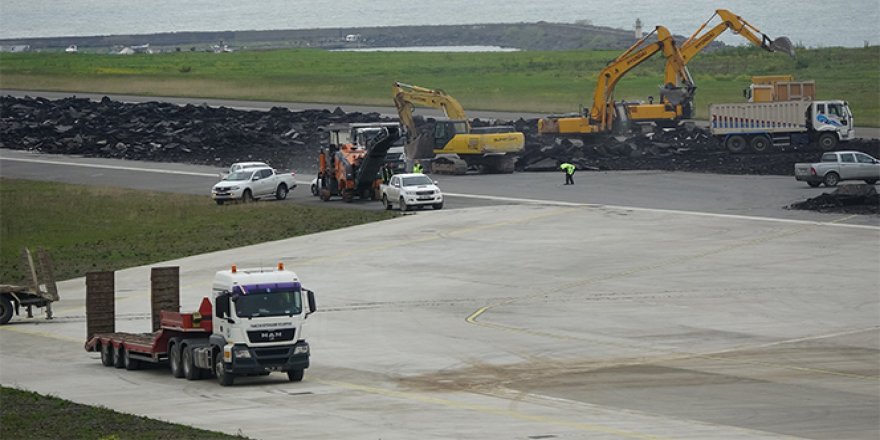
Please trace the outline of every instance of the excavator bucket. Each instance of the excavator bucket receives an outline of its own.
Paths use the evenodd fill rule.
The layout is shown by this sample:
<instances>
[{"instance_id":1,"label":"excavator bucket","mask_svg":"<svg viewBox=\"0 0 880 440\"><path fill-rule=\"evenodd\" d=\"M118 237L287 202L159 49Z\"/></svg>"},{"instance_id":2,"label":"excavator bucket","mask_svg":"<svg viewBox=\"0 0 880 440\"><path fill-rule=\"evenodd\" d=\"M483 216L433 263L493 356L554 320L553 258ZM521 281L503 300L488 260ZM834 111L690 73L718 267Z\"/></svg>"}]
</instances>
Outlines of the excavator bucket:
<instances>
[{"instance_id":1,"label":"excavator bucket","mask_svg":"<svg viewBox=\"0 0 880 440\"><path fill-rule=\"evenodd\" d=\"M788 54L790 57L795 58L795 54L794 47L791 41L788 37L783 36L775 39L769 45L770 50L778 52L782 52Z\"/></svg>"}]
</instances>

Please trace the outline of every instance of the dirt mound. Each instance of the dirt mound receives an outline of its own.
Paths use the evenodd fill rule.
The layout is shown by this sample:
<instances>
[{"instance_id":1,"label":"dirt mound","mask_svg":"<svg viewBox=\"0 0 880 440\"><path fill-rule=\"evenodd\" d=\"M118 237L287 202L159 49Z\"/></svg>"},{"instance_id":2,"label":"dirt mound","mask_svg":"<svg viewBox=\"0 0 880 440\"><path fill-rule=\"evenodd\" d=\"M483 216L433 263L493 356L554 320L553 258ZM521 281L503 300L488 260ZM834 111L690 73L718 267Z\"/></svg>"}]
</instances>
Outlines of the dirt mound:
<instances>
[{"instance_id":1,"label":"dirt mound","mask_svg":"<svg viewBox=\"0 0 880 440\"><path fill-rule=\"evenodd\" d=\"M38 151L47 153L228 166L231 162L257 160L266 161L276 167L311 172L316 168L319 147L329 139L321 127L342 123L396 121L374 113L345 113L341 109L293 111L279 107L266 111L244 111L226 108L152 102L133 104L117 102L105 97L100 101L72 98L53 101L41 98L19 98L0 96L0 148ZM796 150L757 154L730 154L704 130L693 128L665 129L627 137L597 136L590 141L541 135L537 132L537 119L513 121L473 121L473 126L511 125L526 135L526 149L517 164L518 171L555 171L560 161L572 161L582 170L660 170L735 174L792 175L795 162L816 162L822 153L814 150ZM880 140L848 142L845 147L880 157ZM415 117L420 133L432 133L434 120Z\"/></svg>"},{"instance_id":2,"label":"dirt mound","mask_svg":"<svg viewBox=\"0 0 880 440\"><path fill-rule=\"evenodd\" d=\"M860 184L847 184L839 187L832 192L822 194L813 198L787 206L786 209L807 210L812 210L821 212L855 214L880 214L880 198L874 185Z\"/></svg>"}]
</instances>

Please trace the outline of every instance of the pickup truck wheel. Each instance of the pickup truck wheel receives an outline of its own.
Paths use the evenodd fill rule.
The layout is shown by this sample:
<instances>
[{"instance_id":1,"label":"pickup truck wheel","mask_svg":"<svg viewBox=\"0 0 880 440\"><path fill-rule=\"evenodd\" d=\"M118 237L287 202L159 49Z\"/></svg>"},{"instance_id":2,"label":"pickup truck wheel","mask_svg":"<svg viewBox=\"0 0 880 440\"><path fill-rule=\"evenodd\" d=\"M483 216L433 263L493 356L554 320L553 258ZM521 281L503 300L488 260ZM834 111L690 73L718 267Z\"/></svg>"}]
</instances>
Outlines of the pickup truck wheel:
<instances>
[{"instance_id":1,"label":"pickup truck wheel","mask_svg":"<svg viewBox=\"0 0 880 440\"><path fill-rule=\"evenodd\" d=\"M761 135L757 135L751 139L750 144L753 151L757 153L762 153L768 151L772 144L769 138L765 136Z\"/></svg>"},{"instance_id":2,"label":"pickup truck wheel","mask_svg":"<svg viewBox=\"0 0 880 440\"><path fill-rule=\"evenodd\" d=\"M739 135L732 135L726 139L725 145L731 153L739 153L743 152L746 148L747 144L746 140L743 136Z\"/></svg>"},{"instance_id":3,"label":"pickup truck wheel","mask_svg":"<svg viewBox=\"0 0 880 440\"><path fill-rule=\"evenodd\" d=\"M246 189L243 194L241 201L244 203L249 203L254 201L254 199L252 193L250 189Z\"/></svg>"},{"instance_id":4,"label":"pickup truck wheel","mask_svg":"<svg viewBox=\"0 0 880 440\"><path fill-rule=\"evenodd\" d=\"M319 194L318 186L316 184L312 184L310 189L313 196L318 196Z\"/></svg>"},{"instance_id":5,"label":"pickup truck wheel","mask_svg":"<svg viewBox=\"0 0 880 440\"><path fill-rule=\"evenodd\" d=\"M872 185L876 184L878 180L876 179L866 179L865 181L867 185Z\"/></svg>"},{"instance_id":6,"label":"pickup truck wheel","mask_svg":"<svg viewBox=\"0 0 880 440\"><path fill-rule=\"evenodd\" d=\"M182 349L182 366L184 377L188 380L196 380L201 379L201 373L199 369L194 365L192 348L188 346Z\"/></svg>"},{"instance_id":7,"label":"pickup truck wheel","mask_svg":"<svg viewBox=\"0 0 880 440\"><path fill-rule=\"evenodd\" d=\"M834 172L830 172L825 175L823 183L824 183L826 187L833 187L837 185L839 183L840 179L838 174Z\"/></svg>"},{"instance_id":8,"label":"pickup truck wheel","mask_svg":"<svg viewBox=\"0 0 880 440\"><path fill-rule=\"evenodd\" d=\"M109 343L101 346L101 361L103 365L109 367L114 365L112 344Z\"/></svg>"},{"instance_id":9,"label":"pickup truck wheel","mask_svg":"<svg viewBox=\"0 0 880 440\"><path fill-rule=\"evenodd\" d=\"M289 192L287 187L285 184L281 184L277 187L276 191L275 196L277 200L285 200Z\"/></svg>"},{"instance_id":10,"label":"pickup truck wheel","mask_svg":"<svg viewBox=\"0 0 880 440\"><path fill-rule=\"evenodd\" d=\"M399 200L399 207L400 211L407 211L409 210L409 206L405 203L405 201L403 197L402 196Z\"/></svg>"},{"instance_id":11,"label":"pickup truck wheel","mask_svg":"<svg viewBox=\"0 0 880 440\"><path fill-rule=\"evenodd\" d=\"M169 347L168 356L170 369L173 377L178 378L183 378L184 376L181 363L180 348L179 342L176 338L169 341Z\"/></svg>"},{"instance_id":12,"label":"pickup truck wheel","mask_svg":"<svg viewBox=\"0 0 880 440\"><path fill-rule=\"evenodd\" d=\"M4 295L0 298L0 325L8 323L11 319L13 315L13 305L11 300L8 296Z\"/></svg>"},{"instance_id":13,"label":"pickup truck wheel","mask_svg":"<svg viewBox=\"0 0 880 440\"><path fill-rule=\"evenodd\" d=\"M126 370L138 370L140 367L140 361L136 359L132 359L130 356L130 350L126 349L124 351L123 360L124 366Z\"/></svg>"},{"instance_id":14,"label":"pickup truck wheel","mask_svg":"<svg viewBox=\"0 0 880 440\"><path fill-rule=\"evenodd\" d=\"M114 351L114 367L118 369L124 368L124 349L121 345L118 349Z\"/></svg>"},{"instance_id":15,"label":"pickup truck wheel","mask_svg":"<svg viewBox=\"0 0 880 440\"><path fill-rule=\"evenodd\" d=\"M287 370L288 380L291 382L301 382L304 376L304 369L296 369L294 370Z\"/></svg>"},{"instance_id":16,"label":"pickup truck wheel","mask_svg":"<svg viewBox=\"0 0 880 440\"><path fill-rule=\"evenodd\" d=\"M215 354L215 363L214 361L215 368L215 375L218 381L221 386L229 386L233 385L234 381L234 376L231 374L226 372L224 366L223 355L220 351Z\"/></svg>"},{"instance_id":17,"label":"pickup truck wheel","mask_svg":"<svg viewBox=\"0 0 880 440\"><path fill-rule=\"evenodd\" d=\"M216 200L216 204L218 205L222 205L224 204L224 200Z\"/></svg>"},{"instance_id":18,"label":"pickup truck wheel","mask_svg":"<svg viewBox=\"0 0 880 440\"><path fill-rule=\"evenodd\" d=\"M812 182L807 182L810 187L815 188L820 186L821 182L814 182L810 181Z\"/></svg>"},{"instance_id":19,"label":"pickup truck wheel","mask_svg":"<svg viewBox=\"0 0 880 440\"><path fill-rule=\"evenodd\" d=\"M386 210L391 210L392 208L392 206L390 202L388 201L387 197L388 196L383 194L382 199L383 205L384 205Z\"/></svg>"},{"instance_id":20,"label":"pickup truck wheel","mask_svg":"<svg viewBox=\"0 0 880 440\"><path fill-rule=\"evenodd\" d=\"M439 210L443 208L443 202L440 203L434 204L433 203L432 208L435 210Z\"/></svg>"},{"instance_id":21,"label":"pickup truck wheel","mask_svg":"<svg viewBox=\"0 0 880 440\"><path fill-rule=\"evenodd\" d=\"M838 139L836 135L832 133L824 133L818 137L818 144L822 150L827 151L832 150L836 148L838 143Z\"/></svg>"}]
</instances>

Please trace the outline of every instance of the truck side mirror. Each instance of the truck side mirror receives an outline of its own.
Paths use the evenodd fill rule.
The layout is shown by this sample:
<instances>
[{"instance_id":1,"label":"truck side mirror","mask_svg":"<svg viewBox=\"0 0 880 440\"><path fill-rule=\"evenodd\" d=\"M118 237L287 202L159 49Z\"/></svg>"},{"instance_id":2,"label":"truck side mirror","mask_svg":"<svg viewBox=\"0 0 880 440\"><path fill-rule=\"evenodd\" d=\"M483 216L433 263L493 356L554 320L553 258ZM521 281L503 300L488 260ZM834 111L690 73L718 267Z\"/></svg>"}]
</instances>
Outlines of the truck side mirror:
<instances>
[{"instance_id":1,"label":"truck side mirror","mask_svg":"<svg viewBox=\"0 0 880 440\"><path fill-rule=\"evenodd\" d=\"M308 317L308 315L317 311L316 301L315 299L314 292L310 290L306 290L308 303L309 305L309 310L306 314L305 316Z\"/></svg>"},{"instance_id":2,"label":"truck side mirror","mask_svg":"<svg viewBox=\"0 0 880 440\"><path fill-rule=\"evenodd\" d=\"M215 306L216 311L215 311L217 318L225 318L229 316L230 312L230 303L229 305L230 296L228 293L217 296L215 300L216 305Z\"/></svg>"}]
</instances>

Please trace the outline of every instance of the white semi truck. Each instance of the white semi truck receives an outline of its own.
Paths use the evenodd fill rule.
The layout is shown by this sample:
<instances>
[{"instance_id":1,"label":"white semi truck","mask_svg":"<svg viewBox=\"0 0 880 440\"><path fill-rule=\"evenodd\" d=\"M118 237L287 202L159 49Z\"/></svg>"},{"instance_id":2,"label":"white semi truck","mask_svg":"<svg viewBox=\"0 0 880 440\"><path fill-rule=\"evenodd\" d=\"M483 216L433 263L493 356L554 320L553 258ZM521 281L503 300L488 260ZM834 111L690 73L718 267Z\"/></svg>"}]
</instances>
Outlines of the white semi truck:
<instances>
[{"instance_id":1,"label":"white semi truck","mask_svg":"<svg viewBox=\"0 0 880 440\"><path fill-rule=\"evenodd\" d=\"M212 300L204 297L197 312L181 313L176 310L162 310L159 329L151 333L125 333L109 331L90 334L84 347L87 351L100 353L103 365L133 370L145 363L167 363L174 377L194 380L214 375L222 386L232 385L236 376L266 375L276 371L286 373L290 381L301 381L309 364L310 348L304 337L304 327L307 317L316 310L314 293L302 287L296 273L286 270L280 262L277 269L238 269L234 266L230 269L217 272L214 278ZM87 300L87 304L98 304L91 309L87 307L90 322L104 310L112 307L112 303L102 305L96 301Z\"/></svg>"},{"instance_id":2,"label":"white semi truck","mask_svg":"<svg viewBox=\"0 0 880 440\"><path fill-rule=\"evenodd\" d=\"M730 151L736 153L745 152L749 147L753 152L761 153L773 148L782 148L813 145L817 145L823 150L828 151L837 148L838 144L855 138L854 118L847 102L840 100L818 101L802 100L796 101L714 104L710 106L710 132Z\"/></svg>"}]
</instances>

